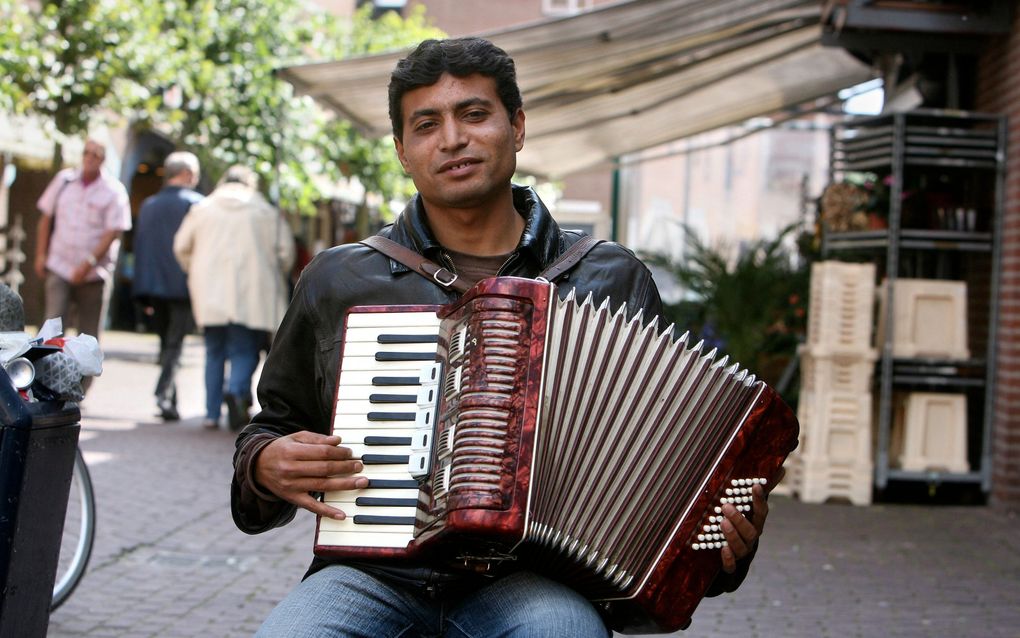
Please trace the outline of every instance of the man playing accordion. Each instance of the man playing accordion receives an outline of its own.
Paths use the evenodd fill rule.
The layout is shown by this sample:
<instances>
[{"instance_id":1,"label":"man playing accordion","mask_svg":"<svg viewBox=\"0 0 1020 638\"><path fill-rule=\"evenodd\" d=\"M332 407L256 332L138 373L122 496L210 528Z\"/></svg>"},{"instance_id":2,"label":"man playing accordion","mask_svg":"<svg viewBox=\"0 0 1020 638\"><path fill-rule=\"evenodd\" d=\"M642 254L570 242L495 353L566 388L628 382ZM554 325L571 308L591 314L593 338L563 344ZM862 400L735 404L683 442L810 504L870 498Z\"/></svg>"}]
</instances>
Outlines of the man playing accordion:
<instances>
[{"instance_id":1,"label":"man playing accordion","mask_svg":"<svg viewBox=\"0 0 1020 638\"><path fill-rule=\"evenodd\" d=\"M395 221L379 233L469 283L497 275L535 278L580 238L578 233L561 231L534 190L510 184L525 136L525 115L511 57L483 39L426 40L396 66L388 89L395 150L419 191ZM366 305L443 305L457 300L459 293L358 242L335 247L318 255L303 272L264 368L258 388L261 411L238 436L232 492L232 514L239 529L254 534L288 523L300 507L325 518L344 519L347 514L315 498L317 493L365 488L364 466L332 431L344 313L351 307ZM610 636L610 631L596 606L564 584L512 564L482 574L462 571L425 559L332 560L316 557L302 582L275 608L259 632L260 636ZM606 241L597 245L556 281L561 295L574 288L579 299L589 295L647 317L661 314L661 301L648 269L626 248ZM756 485L748 519L732 505L723 506L722 531L728 544L721 551L722 570L708 594L734 590L745 574L768 511L763 489Z\"/></svg>"}]
</instances>

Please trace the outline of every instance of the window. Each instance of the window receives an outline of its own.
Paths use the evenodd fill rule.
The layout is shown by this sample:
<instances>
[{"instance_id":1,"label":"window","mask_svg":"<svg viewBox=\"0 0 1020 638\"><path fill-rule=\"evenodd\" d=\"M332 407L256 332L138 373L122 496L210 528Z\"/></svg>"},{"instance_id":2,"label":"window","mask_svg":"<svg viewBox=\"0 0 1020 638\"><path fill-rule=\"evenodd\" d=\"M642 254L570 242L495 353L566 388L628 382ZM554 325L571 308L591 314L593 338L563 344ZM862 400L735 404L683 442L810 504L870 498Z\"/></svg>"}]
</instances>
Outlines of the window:
<instances>
[{"instance_id":1,"label":"window","mask_svg":"<svg viewBox=\"0 0 1020 638\"><path fill-rule=\"evenodd\" d=\"M561 16L577 14L592 8L593 0L542 0L542 10L545 15L554 16Z\"/></svg>"}]
</instances>

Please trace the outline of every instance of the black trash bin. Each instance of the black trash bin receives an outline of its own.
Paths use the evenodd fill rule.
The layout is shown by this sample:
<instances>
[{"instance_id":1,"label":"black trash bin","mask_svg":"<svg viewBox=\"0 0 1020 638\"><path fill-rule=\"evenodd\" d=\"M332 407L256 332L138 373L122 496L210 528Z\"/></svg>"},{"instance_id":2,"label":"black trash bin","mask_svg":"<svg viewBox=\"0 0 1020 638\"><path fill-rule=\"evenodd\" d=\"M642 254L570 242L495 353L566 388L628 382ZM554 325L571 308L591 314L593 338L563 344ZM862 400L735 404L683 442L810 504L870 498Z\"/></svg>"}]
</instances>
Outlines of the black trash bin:
<instances>
[{"instance_id":1,"label":"black trash bin","mask_svg":"<svg viewBox=\"0 0 1020 638\"><path fill-rule=\"evenodd\" d=\"M80 413L76 404L59 402L28 402L22 399L11 383L6 372L0 366L0 638L15 637L24 638L45 637L48 627L50 602L56 575L63 526L80 426Z\"/></svg>"}]
</instances>

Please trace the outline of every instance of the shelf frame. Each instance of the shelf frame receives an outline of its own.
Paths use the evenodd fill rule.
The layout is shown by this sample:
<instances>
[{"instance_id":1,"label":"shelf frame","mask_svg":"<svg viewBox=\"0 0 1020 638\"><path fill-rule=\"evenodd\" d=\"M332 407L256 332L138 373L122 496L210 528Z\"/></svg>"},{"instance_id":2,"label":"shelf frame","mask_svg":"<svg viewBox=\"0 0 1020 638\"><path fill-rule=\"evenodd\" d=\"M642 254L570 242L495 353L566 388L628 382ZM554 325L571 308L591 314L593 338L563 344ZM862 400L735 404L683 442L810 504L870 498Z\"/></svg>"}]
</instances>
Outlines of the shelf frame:
<instances>
[{"instance_id":1,"label":"shelf frame","mask_svg":"<svg viewBox=\"0 0 1020 638\"><path fill-rule=\"evenodd\" d=\"M845 251L884 251L887 283L884 321L887 328L876 366L879 401L877 439L874 463L874 486L881 490L892 480L933 483L954 482L979 484L984 493L991 491L992 439L995 412L999 287L1005 186L1007 123L1003 115L932 109L918 109L910 112L851 118L833 127L831 138L830 184L849 173L887 171L893 177L889 186L888 228L883 230L829 233L822 229L822 256ZM897 359L893 355L895 306L894 284L899 274L899 258L902 250L990 253L987 347L984 357L963 362ZM965 473L905 471L892 467L889 455L894 387L916 385L984 391L978 470ZM995 188L990 232L902 229L902 198L905 169L929 166L963 168L992 174ZM979 377L940 373L939 366L982 366L984 374ZM967 128L981 122L986 128ZM938 149L946 149L941 157Z\"/></svg>"}]
</instances>

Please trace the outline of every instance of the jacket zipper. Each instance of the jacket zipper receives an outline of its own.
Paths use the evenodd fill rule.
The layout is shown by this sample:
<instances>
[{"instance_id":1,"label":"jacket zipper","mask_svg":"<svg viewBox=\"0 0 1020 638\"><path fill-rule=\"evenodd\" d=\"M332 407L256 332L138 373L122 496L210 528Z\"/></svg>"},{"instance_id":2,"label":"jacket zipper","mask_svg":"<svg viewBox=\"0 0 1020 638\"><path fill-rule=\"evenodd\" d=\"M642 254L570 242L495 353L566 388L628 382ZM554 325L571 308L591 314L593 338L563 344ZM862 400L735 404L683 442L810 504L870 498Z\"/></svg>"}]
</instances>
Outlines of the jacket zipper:
<instances>
[{"instance_id":1,"label":"jacket zipper","mask_svg":"<svg viewBox=\"0 0 1020 638\"><path fill-rule=\"evenodd\" d=\"M441 249L440 252L440 257L441 265L448 270L454 274L458 274L454 263L452 259L445 250Z\"/></svg>"},{"instance_id":2,"label":"jacket zipper","mask_svg":"<svg viewBox=\"0 0 1020 638\"><path fill-rule=\"evenodd\" d=\"M502 276L507 269L509 264L514 261L518 255L518 251L513 251L495 273L498 276Z\"/></svg>"}]
</instances>

